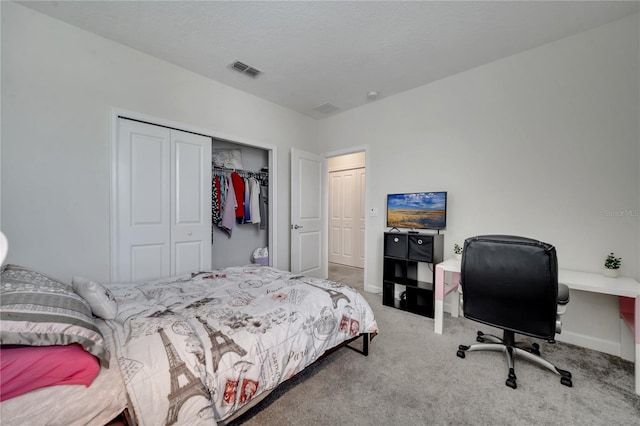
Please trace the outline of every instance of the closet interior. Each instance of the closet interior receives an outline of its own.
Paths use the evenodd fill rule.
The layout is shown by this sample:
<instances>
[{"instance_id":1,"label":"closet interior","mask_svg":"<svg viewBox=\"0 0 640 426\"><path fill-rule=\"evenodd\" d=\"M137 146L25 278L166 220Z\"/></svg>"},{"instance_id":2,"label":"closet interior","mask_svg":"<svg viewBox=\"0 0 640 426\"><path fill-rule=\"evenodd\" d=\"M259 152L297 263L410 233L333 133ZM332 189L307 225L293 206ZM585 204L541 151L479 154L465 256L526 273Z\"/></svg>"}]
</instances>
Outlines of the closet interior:
<instances>
[{"instance_id":1,"label":"closet interior","mask_svg":"<svg viewBox=\"0 0 640 426\"><path fill-rule=\"evenodd\" d=\"M251 263L269 264L268 234L269 226L269 189L268 150L216 139L212 139L212 268L243 265Z\"/></svg>"}]
</instances>

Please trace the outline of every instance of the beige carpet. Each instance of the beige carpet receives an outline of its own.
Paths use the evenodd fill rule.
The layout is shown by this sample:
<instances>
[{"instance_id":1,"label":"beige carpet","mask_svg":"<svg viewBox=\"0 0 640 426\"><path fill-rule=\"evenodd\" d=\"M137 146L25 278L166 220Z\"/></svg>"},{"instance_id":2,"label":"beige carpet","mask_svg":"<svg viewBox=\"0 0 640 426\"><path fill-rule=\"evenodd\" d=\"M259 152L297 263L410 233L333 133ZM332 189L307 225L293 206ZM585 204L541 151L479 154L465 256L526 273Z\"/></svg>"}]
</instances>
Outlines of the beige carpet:
<instances>
[{"instance_id":1,"label":"beige carpet","mask_svg":"<svg viewBox=\"0 0 640 426\"><path fill-rule=\"evenodd\" d=\"M519 387L514 390L504 385L508 371L502 353L475 352L462 359L455 356L458 344L473 344L477 330L490 331L486 327L463 318L455 318L445 315L445 335L433 334L433 320L381 305L381 295L363 292L376 314L381 334L373 340L368 358L344 347L279 387L268 397L233 424L256 425L634 425L640 424L640 397L633 392L633 364L616 357L559 342L553 345L540 341L543 356L559 367L572 372L574 387L569 388L560 384L559 377L524 360L515 360ZM362 270L332 266L330 277L362 289Z\"/></svg>"}]
</instances>

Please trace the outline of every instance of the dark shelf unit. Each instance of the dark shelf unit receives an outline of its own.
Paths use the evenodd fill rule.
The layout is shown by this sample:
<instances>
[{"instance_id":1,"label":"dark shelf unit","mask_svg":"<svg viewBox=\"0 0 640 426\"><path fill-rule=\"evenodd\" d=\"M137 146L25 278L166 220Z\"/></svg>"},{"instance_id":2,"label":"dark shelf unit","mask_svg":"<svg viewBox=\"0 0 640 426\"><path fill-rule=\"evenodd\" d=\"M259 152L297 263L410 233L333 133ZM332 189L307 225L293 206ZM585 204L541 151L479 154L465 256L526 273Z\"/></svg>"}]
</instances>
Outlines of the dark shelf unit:
<instances>
[{"instance_id":1,"label":"dark shelf unit","mask_svg":"<svg viewBox=\"0 0 640 426\"><path fill-rule=\"evenodd\" d=\"M384 232L383 284L383 305L390 306L417 314L433 318L434 301L435 264L442 262L443 258L444 235L440 234L406 233L400 232ZM431 264L430 281L418 281L418 267L421 262ZM400 300L395 298L396 286L402 286L400 290L404 292L404 298Z\"/></svg>"}]
</instances>

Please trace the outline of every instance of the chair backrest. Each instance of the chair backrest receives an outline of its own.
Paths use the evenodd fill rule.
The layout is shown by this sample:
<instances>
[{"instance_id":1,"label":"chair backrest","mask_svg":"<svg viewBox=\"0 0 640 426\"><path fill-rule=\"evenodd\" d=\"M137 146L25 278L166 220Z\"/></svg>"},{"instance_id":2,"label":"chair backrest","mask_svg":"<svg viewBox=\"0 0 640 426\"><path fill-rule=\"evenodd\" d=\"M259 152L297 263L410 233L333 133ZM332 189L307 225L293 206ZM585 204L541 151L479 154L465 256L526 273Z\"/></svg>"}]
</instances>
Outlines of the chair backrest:
<instances>
[{"instance_id":1,"label":"chair backrest","mask_svg":"<svg viewBox=\"0 0 640 426\"><path fill-rule=\"evenodd\" d=\"M461 284L463 291L463 308L465 317L499 328L539 338L550 339L555 336L558 284L558 273L556 251L552 245L524 237L497 235L486 235L465 239L461 269Z\"/></svg>"}]
</instances>

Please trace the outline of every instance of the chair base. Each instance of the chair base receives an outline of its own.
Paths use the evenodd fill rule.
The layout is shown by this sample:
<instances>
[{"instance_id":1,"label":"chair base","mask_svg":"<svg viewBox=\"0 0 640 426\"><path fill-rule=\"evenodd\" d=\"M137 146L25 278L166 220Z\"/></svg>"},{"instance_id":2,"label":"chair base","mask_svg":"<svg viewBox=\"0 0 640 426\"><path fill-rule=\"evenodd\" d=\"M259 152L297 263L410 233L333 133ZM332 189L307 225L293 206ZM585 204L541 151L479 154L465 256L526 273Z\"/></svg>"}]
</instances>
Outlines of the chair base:
<instances>
[{"instance_id":1,"label":"chair base","mask_svg":"<svg viewBox=\"0 0 640 426\"><path fill-rule=\"evenodd\" d=\"M535 363L543 367L560 376L562 384L572 388L572 376L570 372L558 368L540 356L539 345L535 343L531 345L527 345L520 342L515 342L514 337L514 332L505 330L502 339L496 336L485 334L479 331L476 340L480 343L469 346L460 345L456 355L461 358L465 358L466 352L479 351L495 351L504 353L507 361L508 369L508 376L505 384L513 389L517 389L517 378L515 374L514 363L514 359L519 356Z\"/></svg>"}]
</instances>

